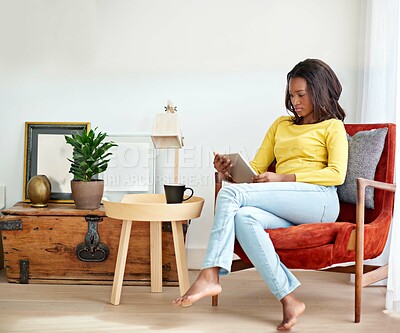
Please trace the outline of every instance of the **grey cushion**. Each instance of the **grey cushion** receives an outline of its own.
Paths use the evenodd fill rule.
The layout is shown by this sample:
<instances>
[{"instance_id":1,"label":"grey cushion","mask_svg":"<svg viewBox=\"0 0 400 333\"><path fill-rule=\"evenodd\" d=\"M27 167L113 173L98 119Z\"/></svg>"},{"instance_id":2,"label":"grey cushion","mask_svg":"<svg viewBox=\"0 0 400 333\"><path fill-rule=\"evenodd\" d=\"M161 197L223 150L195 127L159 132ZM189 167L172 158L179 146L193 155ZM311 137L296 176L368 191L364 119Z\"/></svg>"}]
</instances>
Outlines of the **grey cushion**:
<instances>
[{"instance_id":1,"label":"grey cushion","mask_svg":"<svg viewBox=\"0 0 400 333\"><path fill-rule=\"evenodd\" d=\"M377 129L357 132L353 137L347 135L349 145L348 158L348 166L345 181L342 185L338 186L338 196L341 201L356 204L357 190L356 179L359 177L373 180L375 175L376 168L381 156L384 146L385 140L387 133L387 128ZM373 209L374 207L374 189L367 186L365 200L365 207Z\"/></svg>"}]
</instances>

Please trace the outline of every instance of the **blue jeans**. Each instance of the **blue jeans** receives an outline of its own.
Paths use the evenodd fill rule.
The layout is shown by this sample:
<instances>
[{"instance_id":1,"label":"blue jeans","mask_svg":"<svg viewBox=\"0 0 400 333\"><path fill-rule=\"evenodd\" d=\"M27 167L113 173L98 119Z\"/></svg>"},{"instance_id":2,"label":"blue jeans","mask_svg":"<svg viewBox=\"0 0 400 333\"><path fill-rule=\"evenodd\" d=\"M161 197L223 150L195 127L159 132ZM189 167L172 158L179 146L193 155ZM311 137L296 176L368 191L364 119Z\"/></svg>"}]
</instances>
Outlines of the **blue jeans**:
<instances>
[{"instance_id":1,"label":"blue jeans","mask_svg":"<svg viewBox=\"0 0 400 333\"><path fill-rule=\"evenodd\" d=\"M268 183L234 184L224 186L219 192L216 203L214 222L209 241L203 268L220 267L219 275L225 275L230 273L232 262L235 237L237 238L244 251L264 280L273 294L279 300L290 293L301 284L292 273L282 264L269 237L263 229L270 229L286 227L307 223L334 222L337 218L339 211L339 202L335 186L324 186L298 182L269 182Z\"/></svg>"}]
</instances>

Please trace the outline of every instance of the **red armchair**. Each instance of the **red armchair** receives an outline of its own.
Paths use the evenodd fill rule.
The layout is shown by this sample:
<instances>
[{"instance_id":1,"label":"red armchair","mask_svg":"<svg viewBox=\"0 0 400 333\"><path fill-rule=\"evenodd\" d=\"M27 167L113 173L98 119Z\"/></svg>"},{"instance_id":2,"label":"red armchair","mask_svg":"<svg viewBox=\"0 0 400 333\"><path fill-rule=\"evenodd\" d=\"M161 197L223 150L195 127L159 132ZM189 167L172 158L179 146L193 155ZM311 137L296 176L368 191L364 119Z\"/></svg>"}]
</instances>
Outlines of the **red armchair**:
<instances>
[{"instance_id":1,"label":"red armchair","mask_svg":"<svg viewBox=\"0 0 400 333\"><path fill-rule=\"evenodd\" d=\"M364 265L363 260L377 258L382 252L386 243L391 223L394 201L395 184L393 186L394 172L395 142L396 128L394 124L346 124L345 127L348 134L352 137L357 132L387 127L388 131L385 140L383 151L377 166L374 180L357 178L357 205L344 202L340 202L340 213L337 222L300 225L286 228L267 230L278 254L282 262L290 269L321 270L348 273L355 273L355 322L360 323L362 287L381 280L387 277L387 266L370 266ZM233 261L232 272L252 267L254 267L236 240L234 252L242 259ZM374 187L374 209L364 208L365 187ZM223 174L216 173L215 196L222 186ZM218 304L218 296L214 296L212 300L213 307ZM340 263L356 263L350 266L340 267Z\"/></svg>"}]
</instances>

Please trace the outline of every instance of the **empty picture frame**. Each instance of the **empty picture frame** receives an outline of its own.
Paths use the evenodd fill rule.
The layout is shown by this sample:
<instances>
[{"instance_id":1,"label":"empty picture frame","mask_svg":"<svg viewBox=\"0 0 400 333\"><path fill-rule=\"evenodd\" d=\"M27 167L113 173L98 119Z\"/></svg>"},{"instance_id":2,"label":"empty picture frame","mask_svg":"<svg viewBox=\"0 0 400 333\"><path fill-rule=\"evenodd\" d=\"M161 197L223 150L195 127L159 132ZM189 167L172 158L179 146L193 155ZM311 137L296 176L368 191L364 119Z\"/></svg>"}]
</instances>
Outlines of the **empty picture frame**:
<instances>
[{"instance_id":1,"label":"empty picture frame","mask_svg":"<svg viewBox=\"0 0 400 333\"><path fill-rule=\"evenodd\" d=\"M70 163L67 159L72 157L72 147L66 143L64 135L70 135L74 132L88 131L90 128L90 122L25 122L25 129L24 169L23 190L23 202L29 202L27 187L30 179L36 175L46 175L51 184L51 194L49 202L73 202L70 186L70 182L73 178L73 174L69 173Z\"/></svg>"},{"instance_id":2,"label":"empty picture frame","mask_svg":"<svg viewBox=\"0 0 400 333\"><path fill-rule=\"evenodd\" d=\"M106 140L112 141L119 146L109 149L112 154L106 171L99 175L99 178L104 180L104 196L109 200L116 201L120 201L125 193L155 193L155 149L150 135L108 135Z\"/></svg>"}]
</instances>

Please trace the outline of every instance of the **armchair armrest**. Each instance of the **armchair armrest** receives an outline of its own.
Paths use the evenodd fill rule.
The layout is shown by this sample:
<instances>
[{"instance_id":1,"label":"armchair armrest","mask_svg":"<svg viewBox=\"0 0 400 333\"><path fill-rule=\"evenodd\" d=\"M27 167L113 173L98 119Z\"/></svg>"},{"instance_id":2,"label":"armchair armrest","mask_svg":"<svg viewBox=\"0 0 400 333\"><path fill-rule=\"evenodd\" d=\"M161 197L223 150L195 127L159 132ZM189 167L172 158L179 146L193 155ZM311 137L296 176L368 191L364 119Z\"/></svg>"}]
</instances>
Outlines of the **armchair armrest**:
<instances>
[{"instance_id":1,"label":"armchair armrest","mask_svg":"<svg viewBox=\"0 0 400 333\"><path fill-rule=\"evenodd\" d=\"M356 260L362 263L363 259L364 229L364 222L365 200L365 191L367 187L371 187L388 191L395 192L396 186L395 184L386 183L362 178L357 178L357 190L356 213Z\"/></svg>"},{"instance_id":2,"label":"armchair armrest","mask_svg":"<svg viewBox=\"0 0 400 333\"><path fill-rule=\"evenodd\" d=\"M364 267L363 260L364 262L364 223L365 201L365 191L367 187L371 187L379 189L388 191L395 192L396 188L395 184L386 183L362 178L357 178L357 190L356 213L356 265L355 269L356 277L356 294L361 292L362 287L362 283L361 279L357 279L357 276L362 276Z\"/></svg>"},{"instance_id":3,"label":"armchair armrest","mask_svg":"<svg viewBox=\"0 0 400 333\"><path fill-rule=\"evenodd\" d=\"M222 173L221 173L217 171L215 173L215 200L219 191L222 187L224 181L229 182L233 182L232 178L228 177Z\"/></svg>"},{"instance_id":4,"label":"armchair armrest","mask_svg":"<svg viewBox=\"0 0 400 333\"><path fill-rule=\"evenodd\" d=\"M219 191L222 187L222 184L224 179L224 175L221 173L217 171L216 173L215 171L215 181L214 198L214 204L215 202Z\"/></svg>"}]
</instances>

